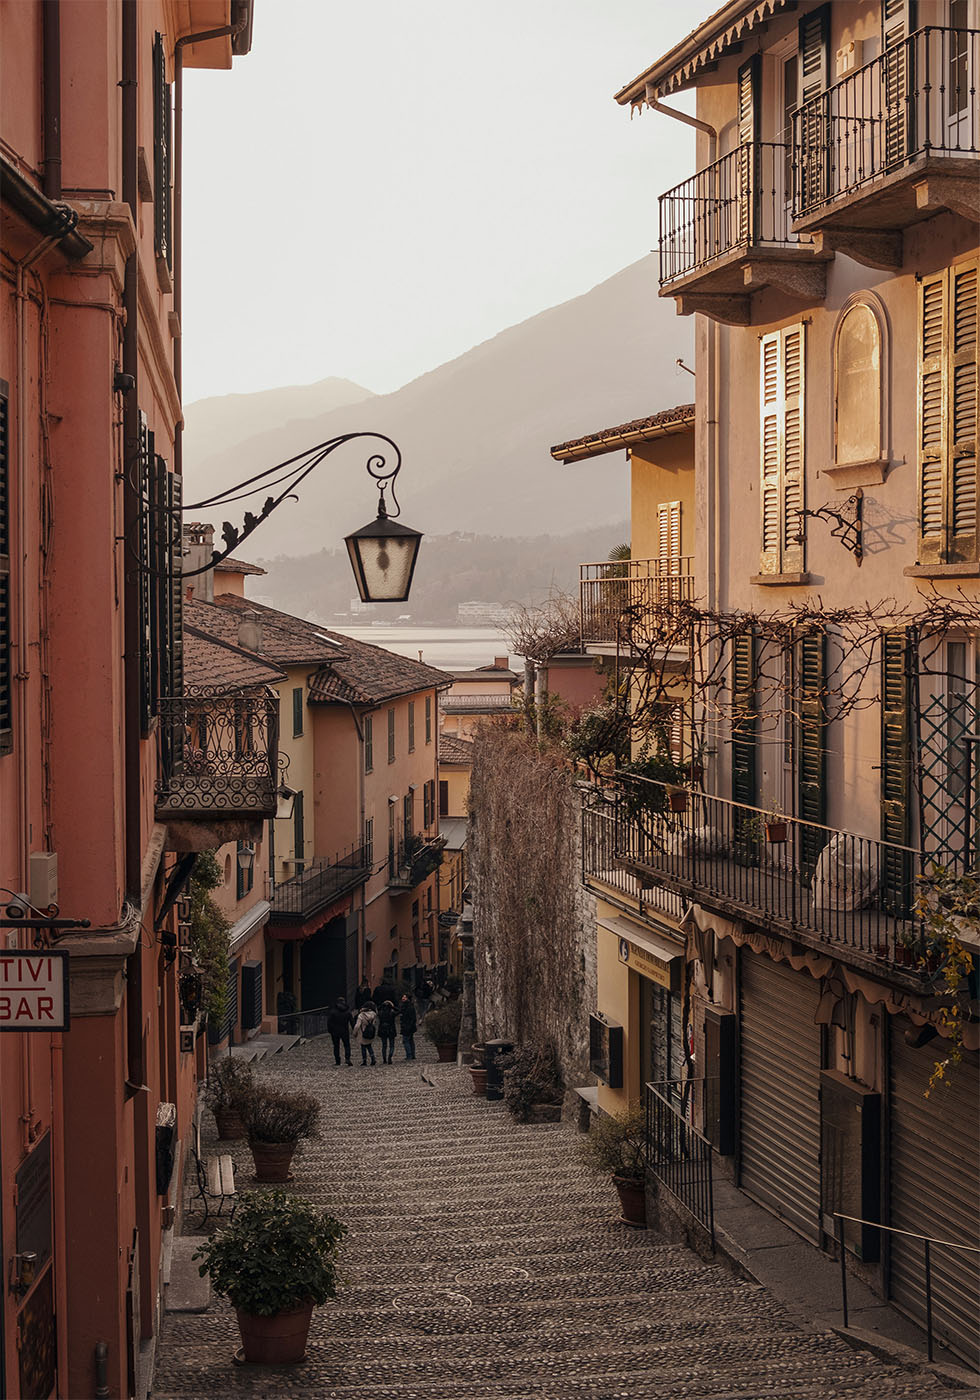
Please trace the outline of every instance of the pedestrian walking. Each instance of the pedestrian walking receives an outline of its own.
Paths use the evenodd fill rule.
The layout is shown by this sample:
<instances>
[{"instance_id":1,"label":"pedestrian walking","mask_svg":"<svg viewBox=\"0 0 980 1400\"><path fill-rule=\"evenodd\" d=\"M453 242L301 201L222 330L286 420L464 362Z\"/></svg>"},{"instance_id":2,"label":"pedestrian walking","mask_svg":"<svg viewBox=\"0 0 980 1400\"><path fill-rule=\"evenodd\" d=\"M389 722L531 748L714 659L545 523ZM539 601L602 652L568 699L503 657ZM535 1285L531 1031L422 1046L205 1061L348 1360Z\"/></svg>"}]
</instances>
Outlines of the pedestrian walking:
<instances>
[{"instance_id":1,"label":"pedestrian walking","mask_svg":"<svg viewBox=\"0 0 980 1400\"><path fill-rule=\"evenodd\" d=\"M355 994L355 1008L358 1012L366 1002L371 999L371 992L370 983L366 975L362 979Z\"/></svg>"},{"instance_id":2,"label":"pedestrian walking","mask_svg":"<svg viewBox=\"0 0 980 1400\"><path fill-rule=\"evenodd\" d=\"M343 1044L346 1066L352 1066L350 1035L355 1019L348 1006L346 998L340 996L327 1016L327 1028L332 1040L336 1066L340 1064L340 1049Z\"/></svg>"},{"instance_id":3,"label":"pedestrian walking","mask_svg":"<svg viewBox=\"0 0 980 1400\"><path fill-rule=\"evenodd\" d=\"M398 994L396 988L386 976L382 981L375 989L371 997L377 1009L384 1005L385 1001L390 1000L394 1006L398 1006Z\"/></svg>"},{"instance_id":4,"label":"pedestrian walking","mask_svg":"<svg viewBox=\"0 0 980 1400\"><path fill-rule=\"evenodd\" d=\"M416 1003L418 1022L423 1021L430 1008L433 994L433 985L428 976L424 976L416 992Z\"/></svg>"},{"instance_id":5,"label":"pedestrian walking","mask_svg":"<svg viewBox=\"0 0 980 1400\"><path fill-rule=\"evenodd\" d=\"M369 1055L371 1066L376 1065L374 1042L377 1032L378 1016L373 1002L369 1000L362 1005L355 1022L354 1029L354 1037L360 1045L362 1066L367 1065Z\"/></svg>"},{"instance_id":6,"label":"pedestrian walking","mask_svg":"<svg viewBox=\"0 0 980 1400\"><path fill-rule=\"evenodd\" d=\"M402 995L399 1011L399 1020L406 1060L414 1060L416 1056L414 1035L417 1027L417 1016L415 1006L407 995Z\"/></svg>"},{"instance_id":7,"label":"pedestrian walking","mask_svg":"<svg viewBox=\"0 0 980 1400\"><path fill-rule=\"evenodd\" d=\"M383 1063L392 1063L396 1032L396 1009L393 1001L387 1000L382 1004L378 1013L378 1035L380 1039Z\"/></svg>"}]
</instances>

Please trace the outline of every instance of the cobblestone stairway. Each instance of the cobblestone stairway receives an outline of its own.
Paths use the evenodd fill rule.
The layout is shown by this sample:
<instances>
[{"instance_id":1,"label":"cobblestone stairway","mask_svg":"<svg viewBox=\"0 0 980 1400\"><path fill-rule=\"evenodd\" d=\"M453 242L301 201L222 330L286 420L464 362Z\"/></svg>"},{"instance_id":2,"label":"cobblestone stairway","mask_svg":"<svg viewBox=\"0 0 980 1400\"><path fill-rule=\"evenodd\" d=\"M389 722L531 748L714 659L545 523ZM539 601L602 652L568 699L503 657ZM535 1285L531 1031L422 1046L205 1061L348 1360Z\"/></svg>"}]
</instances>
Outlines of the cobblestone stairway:
<instances>
[{"instance_id":1,"label":"cobblestone stairway","mask_svg":"<svg viewBox=\"0 0 980 1400\"><path fill-rule=\"evenodd\" d=\"M239 1366L232 1359L239 1342L234 1314L224 1300L213 1300L206 1314L168 1314L160 1338L153 1397L309 1397L313 1400L586 1400L763 1400L830 1400L834 1397L929 1397L954 1394L930 1374L903 1370L849 1347L832 1334L805 1331L789 1320L767 1291L693 1255L619 1224L613 1188L580 1165L575 1131L566 1125L522 1127L513 1123L503 1106L472 1097L467 1072L423 1061L364 1068L334 1067L329 1045L315 1040L259 1066L259 1075L312 1090L324 1102L324 1137L300 1152L293 1189L332 1209L349 1227L343 1266L348 1282L337 1301L315 1311L307 1362L281 1371ZM234 1148L241 1186L249 1183L252 1163L244 1143Z\"/></svg>"}]
</instances>

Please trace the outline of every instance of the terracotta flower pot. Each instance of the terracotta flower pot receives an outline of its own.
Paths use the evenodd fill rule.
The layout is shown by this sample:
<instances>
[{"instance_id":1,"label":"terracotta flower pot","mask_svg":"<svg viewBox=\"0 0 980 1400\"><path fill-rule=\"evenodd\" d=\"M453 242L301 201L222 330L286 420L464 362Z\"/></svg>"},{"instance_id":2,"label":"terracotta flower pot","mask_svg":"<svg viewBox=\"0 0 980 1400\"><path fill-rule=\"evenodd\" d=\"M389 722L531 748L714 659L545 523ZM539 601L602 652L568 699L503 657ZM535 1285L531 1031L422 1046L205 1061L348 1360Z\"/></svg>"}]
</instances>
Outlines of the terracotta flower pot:
<instances>
[{"instance_id":1,"label":"terracotta flower pot","mask_svg":"<svg viewBox=\"0 0 980 1400\"><path fill-rule=\"evenodd\" d=\"M295 1364L304 1360L313 1307L310 1302L300 1307L268 1316L259 1316L236 1309L245 1361L265 1365Z\"/></svg>"},{"instance_id":2,"label":"terracotta flower pot","mask_svg":"<svg viewBox=\"0 0 980 1400\"><path fill-rule=\"evenodd\" d=\"M440 1062L450 1062L456 1060L458 1052L458 1044L454 1042L449 1044L440 1044L436 1045L437 1057Z\"/></svg>"},{"instance_id":3,"label":"terracotta flower pot","mask_svg":"<svg viewBox=\"0 0 980 1400\"><path fill-rule=\"evenodd\" d=\"M675 791L668 794L668 798L670 810L675 813L682 813L687 810L688 802L688 795L686 791Z\"/></svg>"},{"instance_id":4,"label":"terracotta flower pot","mask_svg":"<svg viewBox=\"0 0 980 1400\"><path fill-rule=\"evenodd\" d=\"M485 1068L475 1067L471 1066L470 1069L473 1085L473 1094L476 1096L485 1097L486 1089L487 1072Z\"/></svg>"},{"instance_id":5,"label":"terracotta flower pot","mask_svg":"<svg viewBox=\"0 0 980 1400\"><path fill-rule=\"evenodd\" d=\"M773 821L765 823L766 838L769 843L776 844L780 844L785 842L787 838L787 823L783 821Z\"/></svg>"},{"instance_id":6,"label":"terracotta flower pot","mask_svg":"<svg viewBox=\"0 0 980 1400\"><path fill-rule=\"evenodd\" d=\"M238 1110L231 1108L213 1110L219 1138L225 1140L239 1140L245 1137L245 1127L244 1122Z\"/></svg>"},{"instance_id":7,"label":"terracotta flower pot","mask_svg":"<svg viewBox=\"0 0 980 1400\"><path fill-rule=\"evenodd\" d=\"M612 1180L619 1196L622 1212L621 1219L623 1223L640 1228L646 1228L646 1205L644 1184L634 1179L613 1176Z\"/></svg>"},{"instance_id":8,"label":"terracotta flower pot","mask_svg":"<svg viewBox=\"0 0 980 1400\"><path fill-rule=\"evenodd\" d=\"M285 1182L289 1180L291 1162L297 1146L296 1142L284 1143L268 1143L250 1140L249 1145L254 1159L256 1179L265 1182Z\"/></svg>"}]
</instances>

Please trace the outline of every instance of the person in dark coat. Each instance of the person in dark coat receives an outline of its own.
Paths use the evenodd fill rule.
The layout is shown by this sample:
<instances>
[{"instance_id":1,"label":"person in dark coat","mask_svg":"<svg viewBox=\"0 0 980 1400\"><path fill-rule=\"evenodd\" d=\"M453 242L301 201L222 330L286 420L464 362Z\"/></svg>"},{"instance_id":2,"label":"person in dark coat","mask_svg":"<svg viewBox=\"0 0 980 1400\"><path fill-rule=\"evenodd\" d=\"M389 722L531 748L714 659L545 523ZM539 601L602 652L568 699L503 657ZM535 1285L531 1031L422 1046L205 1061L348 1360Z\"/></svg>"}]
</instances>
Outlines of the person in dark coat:
<instances>
[{"instance_id":1,"label":"person in dark coat","mask_svg":"<svg viewBox=\"0 0 980 1400\"><path fill-rule=\"evenodd\" d=\"M352 1066L350 1034L355 1019L350 1010L344 997L338 997L334 1006L328 1014L327 1021L327 1028L332 1040L336 1065L340 1065L340 1048L343 1043L346 1065Z\"/></svg>"},{"instance_id":2,"label":"person in dark coat","mask_svg":"<svg viewBox=\"0 0 980 1400\"><path fill-rule=\"evenodd\" d=\"M378 1035L381 1043L382 1057L383 1063L389 1064L393 1062L393 1055L396 1032L396 1012L395 1005L390 999L381 1004L378 1015Z\"/></svg>"},{"instance_id":3,"label":"person in dark coat","mask_svg":"<svg viewBox=\"0 0 980 1400\"><path fill-rule=\"evenodd\" d=\"M394 1006L398 1006L398 995L396 989L392 983L386 979L380 983L373 993L372 999L376 1007L381 1007L386 1000L390 1000Z\"/></svg>"},{"instance_id":4,"label":"person in dark coat","mask_svg":"<svg viewBox=\"0 0 980 1400\"><path fill-rule=\"evenodd\" d=\"M355 1009L359 1011L366 1001L371 1000L371 990L368 978L364 976L361 981L355 994Z\"/></svg>"},{"instance_id":5,"label":"person in dark coat","mask_svg":"<svg viewBox=\"0 0 980 1400\"><path fill-rule=\"evenodd\" d=\"M417 1016L415 1006L407 995L403 995L399 1007L399 1020L406 1060L414 1060L416 1055L414 1035L417 1027Z\"/></svg>"}]
</instances>

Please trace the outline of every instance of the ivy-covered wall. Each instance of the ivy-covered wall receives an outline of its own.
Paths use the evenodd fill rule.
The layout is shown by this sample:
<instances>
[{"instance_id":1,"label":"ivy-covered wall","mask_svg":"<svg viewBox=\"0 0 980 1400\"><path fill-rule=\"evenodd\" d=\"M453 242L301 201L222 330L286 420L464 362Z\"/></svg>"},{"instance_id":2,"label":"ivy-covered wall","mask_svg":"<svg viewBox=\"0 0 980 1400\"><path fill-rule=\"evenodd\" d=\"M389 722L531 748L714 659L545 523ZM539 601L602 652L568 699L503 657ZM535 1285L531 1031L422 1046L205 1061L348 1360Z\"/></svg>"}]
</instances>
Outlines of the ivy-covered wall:
<instances>
[{"instance_id":1,"label":"ivy-covered wall","mask_svg":"<svg viewBox=\"0 0 980 1400\"><path fill-rule=\"evenodd\" d=\"M487 725L475 737L470 793L470 867L473 898L478 1039L505 1037L519 1043L552 1044L559 1054L568 1084L588 1084L588 1016L596 1004L595 904L580 882L580 803L566 754L513 728Z\"/></svg>"}]
</instances>

